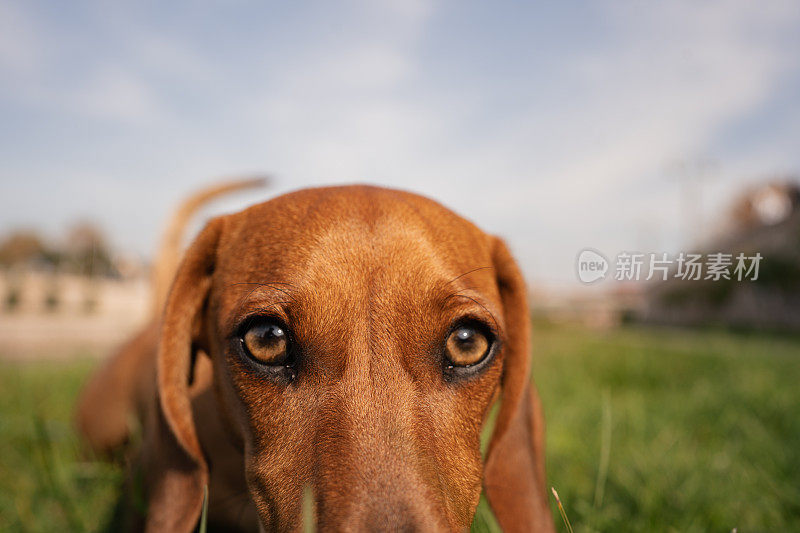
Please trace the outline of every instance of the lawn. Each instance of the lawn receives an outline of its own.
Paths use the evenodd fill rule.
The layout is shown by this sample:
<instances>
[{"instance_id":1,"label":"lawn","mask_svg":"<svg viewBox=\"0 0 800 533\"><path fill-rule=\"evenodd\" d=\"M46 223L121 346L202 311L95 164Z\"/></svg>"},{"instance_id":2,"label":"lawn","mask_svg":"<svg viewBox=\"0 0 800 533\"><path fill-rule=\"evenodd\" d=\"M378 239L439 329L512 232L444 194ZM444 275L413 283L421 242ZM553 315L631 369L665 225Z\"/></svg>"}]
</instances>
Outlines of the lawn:
<instances>
[{"instance_id":1,"label":"lawn","mask_svg":"<svg viewBox=\"0 0 800 533\"><path fill-rule=\"evenodd\" d=\"M575 531L778 531L800 531L800 339L750 334L628 328L602 333L572 327L536 325L534 374L544 403L548 424L548 478L559 493ZM68 363L0 363L0 531L77 531L98 529L109 519L122 473L114 467L82 459L70 424L73 399L93 363L87 358ZM492 529L492 520L482 502L473 530ZM566 530L554 506L557 527Z\"/></svg>"}]
</instances>

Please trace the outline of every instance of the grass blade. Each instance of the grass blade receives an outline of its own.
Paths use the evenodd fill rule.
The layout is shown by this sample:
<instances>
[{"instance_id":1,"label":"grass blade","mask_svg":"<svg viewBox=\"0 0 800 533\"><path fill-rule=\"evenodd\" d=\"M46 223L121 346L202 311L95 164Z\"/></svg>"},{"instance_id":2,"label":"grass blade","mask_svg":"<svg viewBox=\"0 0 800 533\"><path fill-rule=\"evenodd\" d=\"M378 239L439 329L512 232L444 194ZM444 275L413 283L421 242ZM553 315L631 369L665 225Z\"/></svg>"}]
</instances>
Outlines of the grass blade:
<instances>
[{"instance_id":1,"label":"grass blade","mask_svg":"<svg viewBox=\"0 0 800 533\"><path fill-rule=\"evenodd\" d=\"M568 533L574 533L573 529L570 523L563 506L558 494L555 488L551 486L551 490L555 498L559 510L563 520L567 528Z\"/></svg>"},{"instance_id":2,"label":"grass blade","mask_svg":"<svg viewBox=\"0 0 800 533\"><path fill-rule=\"evenodd\" d=\"M596 509L603 505L604 491L608 473L612 431L612 410L609 389L603 390L603 409L602 418L601 441L600 459L595 489L593 505Z\"/></svg>"},{"instance_id":3,"label":"grass blade","mask_svg":"<svg viewBox=\"0 0 800 533\"><path fill-rule=\"evenodd\" d=\"M199 528L199 533L206 533L207 529L207 524L208 502L208 486L204 484L204 493L202 510Z\"/></svg>"},{"instance_id":4,"label":"grass blade","mask_svg":"<svg viewBox=\"0 0 800 533\"><path fill-rule=\"evenodd\" d=\"M314 504L314 493L311 485L307 485L304 490L302 508L303 530L304 533L315 533L316 531Z\"/></svg>"}]
</instances>

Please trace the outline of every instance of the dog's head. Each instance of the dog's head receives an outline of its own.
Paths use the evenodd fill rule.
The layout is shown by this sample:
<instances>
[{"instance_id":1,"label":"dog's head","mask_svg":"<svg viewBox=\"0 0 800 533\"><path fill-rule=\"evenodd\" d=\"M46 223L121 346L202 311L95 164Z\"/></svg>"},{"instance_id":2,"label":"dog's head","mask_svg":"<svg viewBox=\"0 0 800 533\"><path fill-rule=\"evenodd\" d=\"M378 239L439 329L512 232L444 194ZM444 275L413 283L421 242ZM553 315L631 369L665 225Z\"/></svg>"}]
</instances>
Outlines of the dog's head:
<instances>
[{"instance_id":1,"label":"dog's head","mask_svg":"<svg viewBox=\"0 0 800 533\"><path fill-rule=\"evenodd\" d=\"M176 529L191 529L198 518L211 461L197 435L203 420L193 417L188 389L195 355L200 350L212 359L217 406L243 451L247 485L263 526L268 530L300 527L304 494L313 494L316 523L323 529L457 530L469 527L483 487L501 526L508 530L548 529L550 520L544 489L542 423L537 397L529 379L528 316L523 278L504 244L438 204L412 194L370 187L345 187L299 191L210 222L188 250L174 282L164 315L157 368L164 465L150 503L152 519ZM480 434L492 403L499 395L501 402L485 465L480 452Z\"/></svg>"}]
</instances>

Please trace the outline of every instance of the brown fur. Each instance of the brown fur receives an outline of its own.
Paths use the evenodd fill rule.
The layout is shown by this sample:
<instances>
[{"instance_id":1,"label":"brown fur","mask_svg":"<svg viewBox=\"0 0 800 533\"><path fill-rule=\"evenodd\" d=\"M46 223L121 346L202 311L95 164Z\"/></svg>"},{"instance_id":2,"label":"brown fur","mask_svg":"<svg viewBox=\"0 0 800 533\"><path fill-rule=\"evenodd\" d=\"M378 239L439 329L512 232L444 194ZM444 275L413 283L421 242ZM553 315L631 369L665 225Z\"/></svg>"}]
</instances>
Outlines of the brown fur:
<instances>
[{"instance_id":1,"label":"brown fur","mask_svg":"<svg viewBox=\"0 0 800 533\"><path fill-rule=\"evenodd\" d=\"M148 531L191 531L200 517L204 486L209 486L209 521L220 529L300 530L304 489L314 494L315 520L320 531L457 531L469 528L483 487L501 526L508 532L553 531L544 488L543 420L536 392L530 381L528 319L524 282L505 244L436 203L410 193L360 186L302 190L210 222L187 251L165 305L156 365L157 389L146 426L142 459L149 506L145 524ZM236 326L250 315L271 315L285 321L302 350L295 380L284 383L265 376L233 348ZM442 375L441 348L452 323L465 316L484 322L495 330L501 347L483 371L462 380L448 380ZM491 403L500 394L502 401L485 466L480 458L479 437ZM152 376L152 368L137 367L137 371ZM110 377L135 380L132 375Z\"/></svg>"}]
</instances>

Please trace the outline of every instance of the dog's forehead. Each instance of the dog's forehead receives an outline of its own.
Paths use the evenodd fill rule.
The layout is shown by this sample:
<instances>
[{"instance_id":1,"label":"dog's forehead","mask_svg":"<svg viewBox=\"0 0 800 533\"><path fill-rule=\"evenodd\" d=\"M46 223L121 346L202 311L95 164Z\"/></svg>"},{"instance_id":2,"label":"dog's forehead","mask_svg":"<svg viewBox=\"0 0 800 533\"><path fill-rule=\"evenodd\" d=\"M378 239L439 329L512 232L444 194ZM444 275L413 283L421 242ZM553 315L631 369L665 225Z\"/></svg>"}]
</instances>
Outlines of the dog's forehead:
<instances>
[{"instance_id":1,"label":"dog's forehead","mask_svg":"<svg viewBox=\"0 0 800 533\"><path fill-rule=\"evenodd\" d=\"M284 283L295 288L303 287L333 294L337 291L378 286L382 291L420 290L444 283L471 272L467 280L471 288L493 293L494 274L491 270L491 238L471 223L436 202L410 193L367 186L351 186L334 188L310 189L288 194L228 217L219 243L217 273L226 281L241 284L242 289L231 293L241 294L248 284ZM332 280L343 281L339 286L332 286Z\"/></svg>"},{"instance_id":2,"label":"dog's forehead","mask_svg":"<svg viewBox=\"0 0 800 533\"><path fill-rule=\"evenodd\" d=\"M446 263L456 269L483 266L475 263L485 263L490 260L489 237L471 223L433 201L410 193L365 186L346 187L304 190L282 196L228 217L220 244L220 267L243 272L262 271L276 268L311 267L318 260L328 258L331 265L350 266L360 263L373 263L385 254L390 254L396 268L413 259L420 259ZM426 257L412 257L421 253Z\"/></svg>"}]
</instances>

